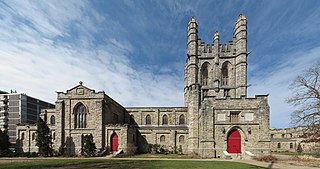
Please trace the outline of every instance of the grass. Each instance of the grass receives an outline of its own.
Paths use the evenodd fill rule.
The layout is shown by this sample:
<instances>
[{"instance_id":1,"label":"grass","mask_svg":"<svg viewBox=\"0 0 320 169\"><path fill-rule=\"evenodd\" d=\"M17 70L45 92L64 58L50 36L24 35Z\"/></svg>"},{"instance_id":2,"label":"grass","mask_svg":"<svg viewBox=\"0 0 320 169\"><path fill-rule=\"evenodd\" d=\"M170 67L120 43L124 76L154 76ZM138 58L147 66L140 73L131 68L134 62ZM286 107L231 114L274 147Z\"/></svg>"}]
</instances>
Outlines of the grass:
<instances>
[{"instance_id":1,"label":"grass","mask_svg":"<svg viewBox=\"0 0 320 169\"><path fill-rule=\"evenodd\" d=\"M262 169L264 168L248 164L240 163L236 162L222 161L204 161L182 160L156 160L148 159L150 160L122 159L101 159L93 158L83 159L79 158L61 159L44 159L34 158L34 161L25 161L20 159L12 160L17 162L4 163L0 158L0 168L10 169L13 168L17 168L21 169L28 168L99 168L122 169L148 169L150 168L155 169L159 168L164 169L173 169L177 168L190 169L200 169L204 168L213 169L230 169L234 168L241 169Z\"/></svg>"},{"instance_id":2,"label":"grass","mask_svg":"<svg viewBox=\"0 0 320 169\"><path fill-rule=\"evenodd\" d=\"M132 156L134 158L153 158L168 159L186 159L197 158L201 158L199 157L188 155L186 155L182 154L184 155L172 154L140 154Z\"/></svg>"}]
</instances>

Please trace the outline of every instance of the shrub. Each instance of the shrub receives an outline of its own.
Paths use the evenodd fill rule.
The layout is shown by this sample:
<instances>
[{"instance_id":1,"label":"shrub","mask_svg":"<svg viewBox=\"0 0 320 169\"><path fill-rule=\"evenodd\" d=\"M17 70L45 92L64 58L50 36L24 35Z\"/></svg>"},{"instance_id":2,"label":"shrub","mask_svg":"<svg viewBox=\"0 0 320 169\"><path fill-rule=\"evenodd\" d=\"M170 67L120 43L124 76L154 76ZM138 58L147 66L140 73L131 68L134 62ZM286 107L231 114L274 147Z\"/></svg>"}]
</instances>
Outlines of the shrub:
<instances>
[{"instance_id":1,"label":"shrub","mask_svg":"<svg viewBox=\"0 0 320 169\"><path fill-rule=\"evenodd\" d=\"M184 154L183 153L182 149L182 145L181 144L177 150L177 153L180 155Z\"/></svg>"},{"instance_id":2,"label":"shrub","mask_svg":"<svg viewBox=\"0 0 320 169\"><path fill-rule=\"evenodd\" d=\"M84 155L87 156L94 156L95 154L96 147L94 142L93 141L93 135L91 134L89 135L84 135L83 138L83 148L82 150Z\"/></svg>"}]
</instances>

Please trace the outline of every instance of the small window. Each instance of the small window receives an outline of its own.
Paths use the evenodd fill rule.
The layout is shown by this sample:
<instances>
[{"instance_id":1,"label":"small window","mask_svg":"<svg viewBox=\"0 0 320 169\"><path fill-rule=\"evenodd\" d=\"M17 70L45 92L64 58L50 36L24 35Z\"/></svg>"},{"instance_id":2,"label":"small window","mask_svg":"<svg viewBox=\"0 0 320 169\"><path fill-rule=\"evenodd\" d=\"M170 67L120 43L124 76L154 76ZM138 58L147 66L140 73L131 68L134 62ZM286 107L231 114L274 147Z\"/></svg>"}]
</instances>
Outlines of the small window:
<instances>
[{"instance_id":1,"label":"small window","mask_svg":"<svg viewBox=\"0 0 320 169\"><path fill-rule=\"evenodd\" d=\"M293 143L290 143L290 149L293 149Z\"/></svg>"},{"instance_id":2,"label":"small window","mask_svg":"<svg viewBox=\"0 0 320 169\"><path fill-rule=\"evenodd\" d=\"M278 149L282 148L281 147L281 143L278 143L277 146Z\"/></svg>"},{"instance_id":3,"label":"small window","mask_svg":"<svg viewBox=\"0 0 320 169\"><path fill-rule=\"evenodd\" d=\"M53 114L50 118L50 123L51 125L55 125L55 116Z\"/></svg>"},{"instance_id":4,"label":"small window","mask_svg":"<svg viewBox=\"0 0 320 169\"><path fill-rule=\"evenodd\" d=\"M184 143L184 136L182 134L179 138L179 143Z\"/></svg>"},{"instance_id":5,"label":"small window","mask_svg":"<svg viewBox=\"0 0 320 169\"><path fill-rule=\"evenodd\" d=\"M183 114L182 113L179 117L179 125L184 125L185 123L185 118Z\"/></svg>"},{"instance_id":6,"label":"small window","mask_svg":"<svg viewBox=\"0 0 320 169\"><path fill-rule=\"evenodd\" d=\"M21 135L21 140L24 140L25 134L23 132Z\"/></svg>"},{"instance_id":7,"label":"small window","mask_svg":"<svg viewBox=\"0 0 320 169\"><path fill-rule=\"evenodd\" d=\"M282 134L282 138L285 138L285 134Z\"/></svg>"},{"instance_id":8,"label":"small window","mask_svg":"<svg viewBox=\"0 0 320 169\"><path fill-rule=\"evenodd\" d=\"M52 139L55 140L55 132L53 132L53 136Z\"/></svg>"},{"instance_id":9,"label":"small window","mask_svg":"<svg viewBox=\"0 0 320 169\"><path fill-rule=\"evenodd\" d=\"M163 115L162 122L163 125L168 125L168 116L167 115Z\"/></svg>"},{"instance_id":10,"label":"small window","mask_svg":"<svg viewBox=\"0 0 320 169\"><path fill-rule=\"evenodd\" d=\"M35 140L35 133L32 133L32 140Z\"/></svg>"},{"instance_id":11,"label":"small window","mask_svg":"<svg viewBox=\"0 0 320 169\"><path fill-rule=\"evenodd\" d=\"M152 116L148 115L146 117L146 125L151 125L151 117Z\"/></svg>"},{"instance_id":12,"label":"small window","mask_svg":"<svg viewBox=\"0 0 320 169\"><path fill-rule=\"evenodd\" d=\"M240 112L230 112L230 122L234 122L232 123L236 122L239 122L239 116Z\"/></svg>"},{"instance_id":13,"label":"small window","mask_svg":"<svg viewBox=\"0 0 320 169\"><path fill-rule=\"evenodd\" d=\"M165 136L163 135L160 136L160 141L161 143L165 142Z\"/></svg>"}]
</instances>

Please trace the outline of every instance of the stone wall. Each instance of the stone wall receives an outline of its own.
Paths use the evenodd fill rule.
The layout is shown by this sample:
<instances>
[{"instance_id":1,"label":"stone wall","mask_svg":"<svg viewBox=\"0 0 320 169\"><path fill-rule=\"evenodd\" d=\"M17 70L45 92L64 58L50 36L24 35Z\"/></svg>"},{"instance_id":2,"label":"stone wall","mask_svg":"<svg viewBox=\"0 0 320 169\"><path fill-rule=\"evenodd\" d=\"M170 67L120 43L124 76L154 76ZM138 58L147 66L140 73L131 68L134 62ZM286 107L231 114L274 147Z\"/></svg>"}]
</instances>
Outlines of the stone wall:
<instances>
[{"instance_id":1,"label":"stone wall","mask_svg":"<svg viewBox=\"0 0 320 169\"><path fill-rule=\"evenodd\" d=\"M17 142L16 146L18 152L38 152L38 148L36 145L36 133L37 127L34 123L34 125L21 125L23 126L18 125L16 131L17 129L17 136L16 134ZM55 138L55 127L53 126L50 127L50 131L52 138L52 142L54 142ZM48 126L50 125L49 123Z\"/></svg>"},{"instance_id":2,"label":"stone wall","mask_svg":"<svg viewBox=\"0 0 320 169\"><path fill-rule=\"evenodd\" d=\"M200 147L202 156L215 157L223 157L223 151L227 151L227 142L229 133L234 130L238 130L241 136L241 154L239 155L246 156L245 152L248 151L256 155L263 154L270 154L269 122L269 108L267 100L267 96L256 96L256 98L247 98L243 97L239 99L226 98L224 99L207 98L203 101L203 105L200 113L202 122L200 130L202 132L200 136ZM236 122L231 120L231 114L236 112L237 116Z\"/></svg>"},{"instance_id":3,"label":"stone wall","mask_svg":"<svg viewBox=\"0 0 320 169\"><path fill-rule=\"evenodd\" d=\"M176 148L177 149L181 146L182 152L186 153L188 148L188 143L187 145L188 137L188 122L187 107L159 107L141 108L129 107L125 109L129 112L135 123L139 129L139 133L142 137L138 137L139 141L140 151L143 152L148 152L148 144L158 144L162 146L166 149L172 151ZM151 124L146 124L146 118L148 114L151 118ZM164 125L163 117L168 116L168 123ZM181 117L183 117L183 121L181 121Z\"/></svg>"}]
</instances>

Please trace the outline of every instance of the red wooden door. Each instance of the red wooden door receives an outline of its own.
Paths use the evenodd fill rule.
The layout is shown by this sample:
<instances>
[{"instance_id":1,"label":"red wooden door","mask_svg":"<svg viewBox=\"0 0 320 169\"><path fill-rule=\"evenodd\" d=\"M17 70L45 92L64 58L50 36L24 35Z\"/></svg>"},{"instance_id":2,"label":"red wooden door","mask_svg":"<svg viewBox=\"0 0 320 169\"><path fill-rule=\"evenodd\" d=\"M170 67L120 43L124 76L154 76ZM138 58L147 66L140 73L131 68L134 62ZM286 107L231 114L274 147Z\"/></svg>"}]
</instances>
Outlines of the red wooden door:
<instances>
[{"instance_id":1,"label":"red wooden door","mask_svg":"<svg viewBox=\"0 0 320 169\"><path fill-rule=\"evenodd\" d=\"M115 133L113 133L111 137L111 151L118 151L118 135Z\"/></svg>"},{"instance_id":2,"label":"red wooden door","mask_svg":"<svg viewBox=\"0 0 320 169\"><path fill-rule=\"evenodd\" d=\"M238 130L235 130L231 131L228 137L227 143L228 149L227 148L228 153L241 153L241 136Z\"/></svg>"}]
</instances>

